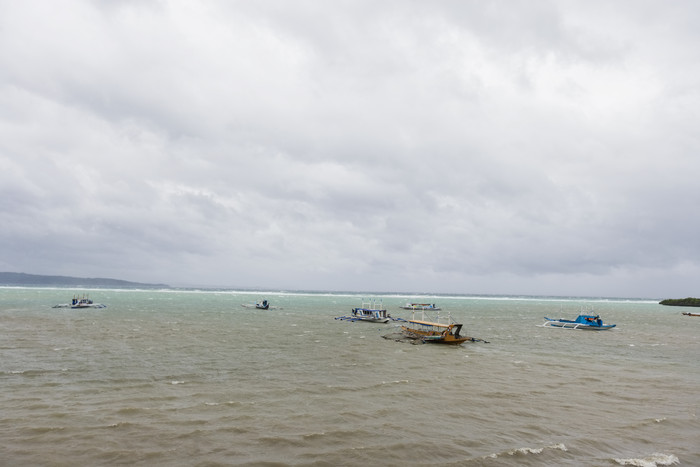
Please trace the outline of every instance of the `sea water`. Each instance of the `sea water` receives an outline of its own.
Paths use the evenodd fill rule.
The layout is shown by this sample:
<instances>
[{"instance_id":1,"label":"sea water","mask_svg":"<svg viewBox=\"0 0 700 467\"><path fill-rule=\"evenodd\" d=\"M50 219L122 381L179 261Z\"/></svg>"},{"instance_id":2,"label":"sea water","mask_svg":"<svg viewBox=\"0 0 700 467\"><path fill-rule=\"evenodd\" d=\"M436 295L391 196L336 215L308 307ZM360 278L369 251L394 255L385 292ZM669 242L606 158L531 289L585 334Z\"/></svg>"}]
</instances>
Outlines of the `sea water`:
<instances>
[{"instance_id":1,"label":"sea water","mask_svg":"<svg viewBox=\"0 0 700 467\"><path fill-rule=\"evenodd\" d=\"M40 288L0 288L0 465L313 465L326 466L382 465L569 466L590 465L700 465L700 361L700 318L682 316L683 308L663 307L654 301L563 298L380 295L177 290L76 290ZM380 299L393 317L409 318L411 313L400 308L407 300L435 303L464 325L463 333L489 342L469 342L459 346L415 345L381 337L395 332L397 323L381 324L335 320L366 298ZM617 328L602 333L542 327L544 316L572 318L591 309ZM103 309L51 308L67 301L75 294L88 293L94 301L108 305ZM265 311L241 306L265 298L276 308Z\"/></svg>"}]
</instances>

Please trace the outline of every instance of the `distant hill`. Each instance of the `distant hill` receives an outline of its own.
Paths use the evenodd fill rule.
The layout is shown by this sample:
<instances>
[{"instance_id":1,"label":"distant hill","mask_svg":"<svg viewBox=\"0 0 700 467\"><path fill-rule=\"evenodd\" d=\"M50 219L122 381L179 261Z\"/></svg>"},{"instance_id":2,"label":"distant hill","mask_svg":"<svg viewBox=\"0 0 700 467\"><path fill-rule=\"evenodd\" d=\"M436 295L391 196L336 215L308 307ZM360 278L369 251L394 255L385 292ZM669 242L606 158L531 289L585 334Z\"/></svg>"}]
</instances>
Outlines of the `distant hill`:
<instances>
[{"instance_id":1,"label":"distant hill","mask_svg":"<svg viewBox=\"0 0 700 467\"><path fill-rule=\"evenodd\" d=\"M21 286L69 286L78 287L82 286L89 287L139 288L170 288L165 284L152 284L133 282L122 280L103 278L83 278L64 276L52 276L7 272L0 272L0 285Z\"/></svg>"},{"instance_id":2,"label":"distant hill","mask_svg":"<svg viewBox=\"0 0 700 467\"><path fill-rule=\"evenodd\" d=\"M661 305L674 306L696 307L700 307L700 299L691 297L681 299L669 299L663 300L659 302Z\"/></svg>"}]
</instances>

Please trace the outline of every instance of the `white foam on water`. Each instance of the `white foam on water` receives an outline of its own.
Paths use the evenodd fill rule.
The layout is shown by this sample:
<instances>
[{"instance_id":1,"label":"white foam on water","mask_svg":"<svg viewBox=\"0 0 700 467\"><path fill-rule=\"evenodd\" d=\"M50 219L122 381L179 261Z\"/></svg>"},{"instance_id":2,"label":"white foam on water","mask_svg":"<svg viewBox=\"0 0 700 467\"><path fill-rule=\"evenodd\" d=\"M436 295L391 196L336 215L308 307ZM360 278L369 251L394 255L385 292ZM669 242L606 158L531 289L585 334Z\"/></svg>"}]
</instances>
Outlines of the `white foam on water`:
<instances>
[{"instance_id":1,"label":"white foam on water","mask_svg":"<svg viewBox=\"0 0 700 467\"><path fill-rule=\"evenodd\" d=\"M678 457L672 454L657 453L653 453L643 458L630 458L624 459L618 458L612 459L620 465L640 467L652 467L676 465L680 463Z\"/></svg>"}]
</instances>

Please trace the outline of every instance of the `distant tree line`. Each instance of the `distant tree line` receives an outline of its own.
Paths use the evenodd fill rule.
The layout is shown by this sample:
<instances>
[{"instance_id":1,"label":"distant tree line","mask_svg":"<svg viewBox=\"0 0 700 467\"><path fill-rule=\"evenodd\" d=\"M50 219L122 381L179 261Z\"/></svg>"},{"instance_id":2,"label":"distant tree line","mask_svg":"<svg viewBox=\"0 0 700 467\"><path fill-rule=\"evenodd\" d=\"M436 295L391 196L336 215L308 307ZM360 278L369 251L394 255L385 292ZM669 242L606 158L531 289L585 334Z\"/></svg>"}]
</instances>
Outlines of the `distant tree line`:
<instances>
[{"instance_id":1,"label":"distant tree line","mask_svg":"<svg viewBox=\"0 0 700 467\"><path fill-rule=\"evenodd\" d=\"M700 307L700 298L695 298L689 297L682 299L666 299L659 302L661 305L676 306L696 307Z\"/></svg>"},{"instance_id":2,"label":"distant tree line","mask_svg":"<svg viewBox=\"0 0 700 467\"><path fill-rule=\"evenodd\" d=\"M0 272L0 285L21 286L67 286L71 287L78 286L108 287L123 288L147 287L150 288L167 288L170 286L163 284L147 284L122 280L105 278L83 278L64 276L53 276L8 272Z\"/></svg>"}]
</instances>

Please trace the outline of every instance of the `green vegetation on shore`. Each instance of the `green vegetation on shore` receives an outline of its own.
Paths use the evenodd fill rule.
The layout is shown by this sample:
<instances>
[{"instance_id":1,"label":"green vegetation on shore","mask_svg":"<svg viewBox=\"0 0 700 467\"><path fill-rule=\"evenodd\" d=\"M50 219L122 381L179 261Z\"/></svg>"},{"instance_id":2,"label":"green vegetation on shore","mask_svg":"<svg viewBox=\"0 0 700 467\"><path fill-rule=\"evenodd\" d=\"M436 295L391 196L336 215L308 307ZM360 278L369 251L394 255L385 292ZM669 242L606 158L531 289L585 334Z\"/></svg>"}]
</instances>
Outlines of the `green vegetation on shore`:
<instances>
[{"instance_id":1,"label":"green vegetation on shore","mask_svg":"<svg viewBox=\"0 0 700 467\"><path fill-rule=\"evenodd\" d=\"M168 288L169 286L165 284L148 284L115 279L103 278L82 278L67 276L54 276L36 275L23 273L5 272L0 272L0 285L7 286L33 286L44 287L48 286L69 287L103 287L126 288Z\"/></svg>"},{"instance_id":2,"label":"green vegetation on shore","mask_svg":"<svg viewBox=\"0 0 700 467\"><path fill-rule=\"evenodd\" d=\"M700 307L700 298L695 298L689 297L682 299L666 299L659 302L661 305L676 306L696 307Z\"/></svg>"}]
</instances>

